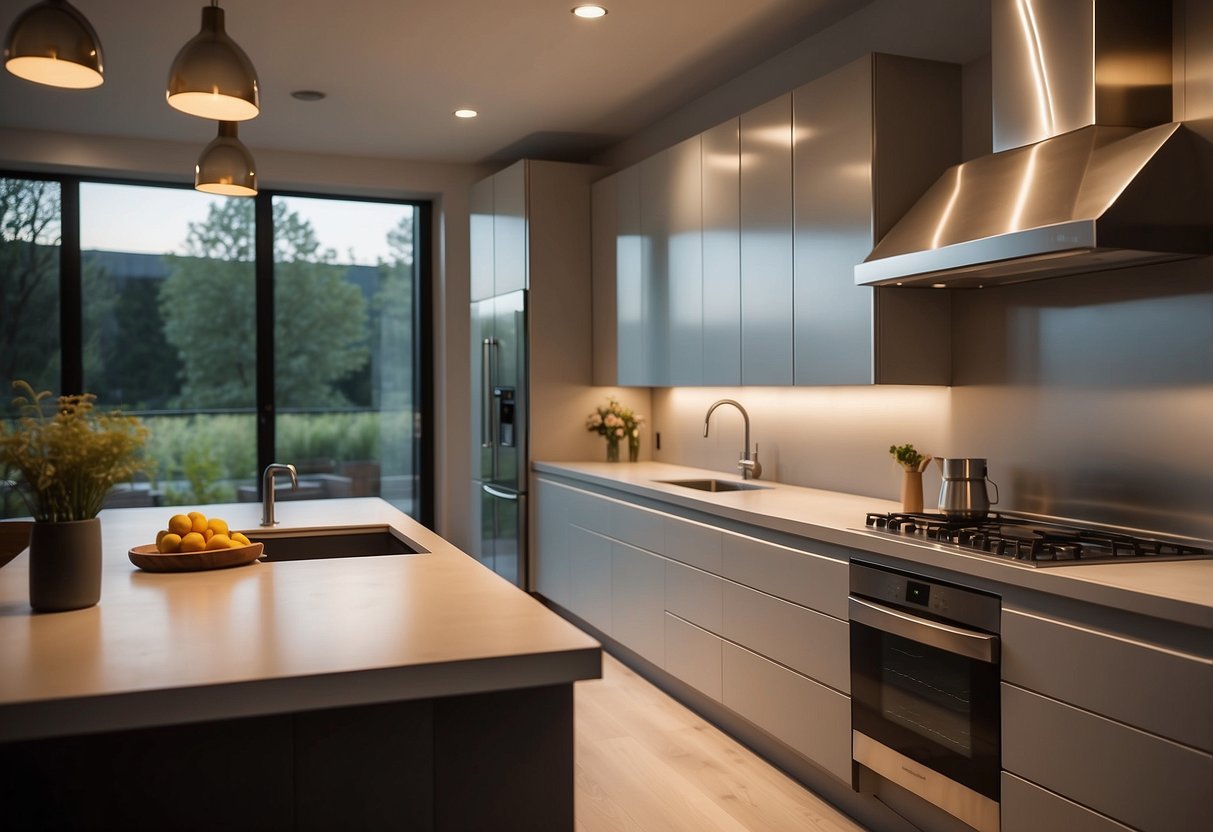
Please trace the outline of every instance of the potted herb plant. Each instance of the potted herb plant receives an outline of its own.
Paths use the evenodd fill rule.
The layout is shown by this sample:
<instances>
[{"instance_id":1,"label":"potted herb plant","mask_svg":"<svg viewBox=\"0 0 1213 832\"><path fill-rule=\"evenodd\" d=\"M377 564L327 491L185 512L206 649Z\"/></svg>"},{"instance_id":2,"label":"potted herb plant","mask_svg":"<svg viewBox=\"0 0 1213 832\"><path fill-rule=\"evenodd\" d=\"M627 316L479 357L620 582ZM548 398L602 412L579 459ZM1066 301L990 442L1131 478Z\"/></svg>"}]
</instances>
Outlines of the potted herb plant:
<instances>
[{"instance_id":1,"label":"potted herb plant","mask_svg":"<svg viewBox=\"0 0 1213 832\"><path fill-rule=\"evenodd\" d=\"M903 469L901 496L903 513L919 513L923 511L923 499L922 474L932 457L918 452L911 443L899 446L890 446L889 451L898 465Z\"/></svg>"},{"instance_id":2,"label":"potted herb plant","mask_svg":"<svg viewBox=\"0 0 1213 832\"><path fill-rule=\"evenodd\" d=\"M52 413L44 404L51 395L49 391L37 392L25 381L15 381L12 386L23 393L12 401L21 414L10 422L0 421L0 461L17 473L17 489L27 504L34 521L30 534L30 604L37 611L58 611L90 607L99 601L102 556L99 511L113 484L127 480L150 465L141 455L149 432L137 419L117 412L99 412L94 409L94 394L61 395Z\"/></svg>"}]
</instances>

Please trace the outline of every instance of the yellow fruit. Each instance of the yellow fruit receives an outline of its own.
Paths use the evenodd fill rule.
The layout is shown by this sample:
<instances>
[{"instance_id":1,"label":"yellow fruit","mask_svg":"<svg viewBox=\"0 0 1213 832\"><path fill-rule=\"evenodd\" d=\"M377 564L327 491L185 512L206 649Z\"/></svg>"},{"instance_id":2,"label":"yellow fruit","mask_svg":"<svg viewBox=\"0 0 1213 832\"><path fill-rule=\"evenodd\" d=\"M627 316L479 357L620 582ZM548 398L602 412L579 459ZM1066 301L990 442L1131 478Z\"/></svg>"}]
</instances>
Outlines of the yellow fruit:
<instances>
[{"instance_id":1,"label":"yellow fruit","mask_svg":"<svg viewBox=\"0 0 1213 832\"><path fill-rule=\"evenodd\" d=\"M208 520L208 529L212 530L215 534L229 535L229 527L226 521L220 518L213 517Z\"/></svg>"},{"instance_id":2,"label":"yellow fruit","mask_svg":"<svg viewBox=\"0 0 1213 832\"><path fill-rule=\"evenodd\" d=\"M166 532L157 540L157 548L159 552L165 554L178 552L182 544L182 537L176 533Z\"/></svg>"},{"instance_id":3,"label":"yellow fruit","mask_svg":"<svg viewBox=\"0 0 1213 832\"><path fill-rule=\"evenodd\" d=\"M195 532L201 533L206 530L208 522L206 516L200 512L194 511L196 512L190 512L188 516L191 521L192 531Z\"/></svg>"},{"instance_id":4,"label":"yellow fruit","mask_svg":"<svg viewBox=\"0 0 1213 832\"><path fill-rule=\"evenodd\" d=\"M235 532L230 535L231 539L243 546L251 545L251 542L243 533Z\"/></svg>"},{"instance_id":5,"label":"yellow fruit","mask_svg":"<svg viewBox=\"0 0 1213 832\"><path fill-rule=\"evenodd\" d=\"M168 522L168 531L181 535L189 533L192 529L192 520L187 516L182 514L172 515Z\"/></svg>"},{"instance_id":6,"label":"yellow fruit","mask_svg":"<svg viewBox=\"0 0 1213 832\"><path fill-rule=\"evenodd\" d=\"M241 548L248 544L242 543L234 538L229 539L229 548L235 549L236 548Z\"/></svg>"},{"instance_id":7,"label":"yellow fruit","mask_svg":"<svg viewBox=\"0 0 1213 832\"><path fill-rule=\"evenodd\" d=\"M161 530L157 532L156 543L158 546L164 536L169 533L167 530Z\"/></svg>"},{"instance_id":8,"label":"yellow fruit","mask_svg":"<svg viewBox=\"0 0 1213 832\"><path fill-rule=\"evenodd\" d=\"M212 528L209 527L202 531L205 540L209 542L216 533Z\"/></svg>"},{"instance_id":9,"label":"yellow fruit","mask_svg":"<svg viewBox=\"0 0 1213 832\"><path fill-rule=\"evenodd\" d=\"M226 535L218 534L214 534L206 544L206 550L218 550L230 548L230 538Z\"/></svg>"},{"instance_id":10,"label":"yellow fruit","mask_svg":"<svg viewBox=\"0 0 1213 832\"><path fill-rule=\"evenodd\" d=\"M179 551L185 553L189 553L203 551L206 547L206 541L202 534L198 532L192 532L185 535L181 540Z\"/></svg>"}]
</instances>

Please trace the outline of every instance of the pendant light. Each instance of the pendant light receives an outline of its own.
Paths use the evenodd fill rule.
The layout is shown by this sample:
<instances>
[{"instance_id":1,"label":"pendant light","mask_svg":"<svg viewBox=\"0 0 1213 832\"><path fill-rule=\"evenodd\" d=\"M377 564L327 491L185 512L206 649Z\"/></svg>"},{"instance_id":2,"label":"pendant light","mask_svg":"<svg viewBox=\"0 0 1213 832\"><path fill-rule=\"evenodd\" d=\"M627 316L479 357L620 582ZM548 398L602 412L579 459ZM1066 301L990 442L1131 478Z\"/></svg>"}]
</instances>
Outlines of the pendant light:
<instances>
[{"instance_id":1,"label":"pendant light","mask_svg":"<svg viewBox=\"0 0 1213 832\"><path fill-rule=\"evenodd\" d=\"M18 16L7 33L4 50L5 67L14 75L34 82L63 88L82 89L97 87L103 83L102 51L97 34L86 18L66 0L42 0Z\"/></svg>"},{"instance_id":2,"label":"pendant light","mask_svg":"<svg viewBox=\"0 0 1213 832\"><path fill-rule=\"evenodd\" d=\"M255 69L247 55L224 31L224 12L217 4L217 0L212 0L212 5L203 7L201 31L183 46L171 66L166 95L169 104L180 111L200 117L224 121L243 121L259 115L259 85Z\"/></svg>"},{"instance_id":3,"label":"pendant light","mask_svg":"<svg viewBox=\"0 0 1213 832\"><path fill-rule=\"evenodd\" d=\"M220 121L218 131L218 136L205 147L196 164L195 188L200 191L229 196L253 196L257 194L255 164L249 149L237 138L237 123L230 121Z\"/></svg>"}]
</instances>

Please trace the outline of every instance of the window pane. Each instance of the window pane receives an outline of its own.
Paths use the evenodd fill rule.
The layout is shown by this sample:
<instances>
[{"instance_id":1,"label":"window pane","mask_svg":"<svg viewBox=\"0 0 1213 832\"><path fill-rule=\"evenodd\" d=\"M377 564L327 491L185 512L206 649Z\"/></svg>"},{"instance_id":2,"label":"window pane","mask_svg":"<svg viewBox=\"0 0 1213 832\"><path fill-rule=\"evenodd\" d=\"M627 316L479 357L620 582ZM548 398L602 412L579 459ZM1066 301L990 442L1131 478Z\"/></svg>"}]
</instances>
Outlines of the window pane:
<instances>
[{"instance_id":1,"label":"window pane","mask_svg":"<svg viewBox=\"0 0 1213 832\"><path fill-rule=\"evenodd\" d=\"M49 390L58 393L60 384L59 343L61 192L58 182L0 178L0 419L13 415L10 403L15 394L10 385L16 379L27 380L36 391ZM29 510L10 485L11 473L0 469L0 517L27 516Z\"/></svg>"},{"instance_id":2,"label":"window pane","mask_svg":"<svg viewBox=\"0 0 1213 832\"><path fill-rule=\"evenodd\" d=\"M105 505L198 504L256 498L256 360L254 240L254 201L225 198L177 188L81 183L81 264L84 289L84 389L97 395L99 407L118 407L140 416L151 431L149 449L158 466L148 482L131 483L114 491Z\"/></svg>"},{"instance_id":3,"label":"window pane","mask_svg":"<svg viewBox=\"0 0 1213 832\"><path fill-rule=\"evenodd\" d=\"M301 476L298 497L382 496L407 513L417 516L415 381L416 210L411 205L295 197L274 197L275 253L274 278L275 337L276 459L296 464Z\"/></svg>"}]
</instances>

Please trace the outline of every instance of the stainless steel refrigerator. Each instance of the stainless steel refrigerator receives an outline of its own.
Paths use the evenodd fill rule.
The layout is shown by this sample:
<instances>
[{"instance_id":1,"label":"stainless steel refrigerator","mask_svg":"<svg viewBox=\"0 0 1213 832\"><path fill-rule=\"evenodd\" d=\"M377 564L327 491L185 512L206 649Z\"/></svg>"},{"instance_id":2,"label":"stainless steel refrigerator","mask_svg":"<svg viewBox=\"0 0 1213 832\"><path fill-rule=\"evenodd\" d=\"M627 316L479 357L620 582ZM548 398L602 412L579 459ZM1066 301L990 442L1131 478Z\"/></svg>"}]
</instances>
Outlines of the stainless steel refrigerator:
<instances>
[{"instance_id":1,"label":"stainless steel refrigerator","mask_svg":"<svg viewBox=\"0 0 1213 832\"><path fill-rule=\"evenodd\" d=\"M529 467L526 308L526 290L519 290L471 303L473 434L474 440L471 506L475 525L479 532L475 551L471 553L487 566L520 587L526 587L526 486Z\"/></svg>"}]
</instances>

